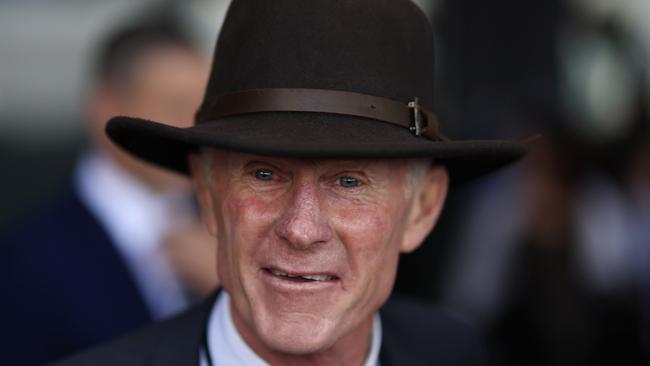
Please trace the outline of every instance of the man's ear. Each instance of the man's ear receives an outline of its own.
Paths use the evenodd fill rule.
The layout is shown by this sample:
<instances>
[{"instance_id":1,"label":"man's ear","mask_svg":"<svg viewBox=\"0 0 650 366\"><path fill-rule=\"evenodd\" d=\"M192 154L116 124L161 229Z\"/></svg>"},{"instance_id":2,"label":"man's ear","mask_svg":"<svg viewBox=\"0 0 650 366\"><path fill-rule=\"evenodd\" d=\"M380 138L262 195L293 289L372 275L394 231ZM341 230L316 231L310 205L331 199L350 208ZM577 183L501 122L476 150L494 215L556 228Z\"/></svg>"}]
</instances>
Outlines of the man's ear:
<instances>
[{"instance_id":1,"label":"man's ear","mask_svg":"<svg viewBox=\"0 0 650 366\"><path fill-rule=\"evenodd\" d=\"M199 203L202 220L208 231L211 235L216 237L217 233L216 217L215 217L209 177L206 176L206 170L204 165L203 158L199 153L190 153L188 159L189 165L196 191L197 197Z\"/></svg>"},{"instance_id":2,"label":"man's ear","mask_svg":"<svg viewBox=\"0 0 650 366\"><path fill-rule=\"evenodd\" d=\"M410 208L406 229L400 250L404 253L407 253L417 249L436 224L442 209L448 191L449 179L448 173L445 167L440 165L430 166L428 171L414 189L413 201Z\"/></svg>"}]
</instances>

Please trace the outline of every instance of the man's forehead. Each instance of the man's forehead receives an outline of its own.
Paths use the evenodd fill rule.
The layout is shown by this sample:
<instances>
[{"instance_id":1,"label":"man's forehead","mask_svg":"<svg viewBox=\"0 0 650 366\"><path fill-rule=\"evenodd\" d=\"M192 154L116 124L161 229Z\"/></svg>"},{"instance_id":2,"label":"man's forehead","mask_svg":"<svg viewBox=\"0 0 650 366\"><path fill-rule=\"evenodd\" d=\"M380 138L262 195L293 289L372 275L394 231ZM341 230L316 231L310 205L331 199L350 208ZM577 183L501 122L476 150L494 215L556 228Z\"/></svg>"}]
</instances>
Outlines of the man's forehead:
<instances>
[{"instance_id":1,"label":"man's forehead","mask_svg":"<svg viewBox=\"0 0 650 366\"><path fill-rule=\"evenodd\" d=\"M214 163L220 159L224 167L240 167L247 164L256 162L263 163L267 163L279 166L312 167L334 167L344 169L368 169L384 167L390 168L394 168L407 165L407 159L385 158L370 159L368 158L301 158L265 155L260 155L235 151L219 149L208 149Z\"/></svg>"}]
</instances>

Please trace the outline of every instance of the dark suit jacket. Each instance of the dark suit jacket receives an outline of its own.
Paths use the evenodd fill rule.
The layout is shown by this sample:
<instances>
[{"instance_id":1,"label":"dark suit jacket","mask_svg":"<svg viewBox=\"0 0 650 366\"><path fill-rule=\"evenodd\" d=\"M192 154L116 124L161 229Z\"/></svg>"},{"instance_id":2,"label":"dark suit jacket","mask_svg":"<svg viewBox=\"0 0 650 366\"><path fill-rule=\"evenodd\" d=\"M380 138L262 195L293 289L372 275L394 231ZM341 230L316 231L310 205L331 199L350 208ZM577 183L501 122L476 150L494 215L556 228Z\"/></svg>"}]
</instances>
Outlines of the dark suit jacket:
<instances>
[{"instance_id":1,"label":"dark suit jacket","mask_svg":"<svg viewBox=\"0 0 650 366\"><path fill-rule=\"evenodd\" d=\"M383 335L380 357L381 366L402 366L433 365L437 366L482 365L482 350L472 332L464 325L439 311L413 303L391 299L381 310ZM199 346L206 322L213 305L216 296L202 304L189 310L174 318L158 323L111 343L89 351L52 366L170 366L174 365L199 366Z\"/></svg>"},{"instance_id":2,"label":"dark suit jacket","mask_svg":"<svg viewBox=\"0 0 650 366\"><path fill-rule=\"evenodd\" d=\"M0 333L2 337L0 344L0 363L6 365L39 365L113 338L150 321L151 317L123 261L112 245L107 235L76 195L70 190L47 208L17 226L0 238Z\"/></svg>"}]
</instances>

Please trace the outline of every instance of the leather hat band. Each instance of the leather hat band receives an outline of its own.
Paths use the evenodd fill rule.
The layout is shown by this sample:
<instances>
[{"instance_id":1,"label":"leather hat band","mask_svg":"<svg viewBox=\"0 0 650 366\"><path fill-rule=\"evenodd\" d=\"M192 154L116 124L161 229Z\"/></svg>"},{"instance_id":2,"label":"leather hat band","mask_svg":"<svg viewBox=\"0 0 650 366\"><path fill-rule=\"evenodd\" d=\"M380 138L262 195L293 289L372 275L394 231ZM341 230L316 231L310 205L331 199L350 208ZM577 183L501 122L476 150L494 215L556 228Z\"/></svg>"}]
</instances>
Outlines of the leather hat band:
<instances>
[{"instance_id":1,"label":"leather hat band","mask_svg":"<svg viewBox=\"0 0 650 366\"><path fill-rule=\"evenodd\" d=\"M197 124L229 116L262 112L298 112L329 113L374 119L408 128L415 136L423 136L432 140L447 140L439 131L437 119L433 113L421 107L416 98L408 104L385 98L358 93L345 91L314 89L282 88L269 88L265 89L255 89L229 93L208 99L197 115Z\"/></svg>"}]
</instances>

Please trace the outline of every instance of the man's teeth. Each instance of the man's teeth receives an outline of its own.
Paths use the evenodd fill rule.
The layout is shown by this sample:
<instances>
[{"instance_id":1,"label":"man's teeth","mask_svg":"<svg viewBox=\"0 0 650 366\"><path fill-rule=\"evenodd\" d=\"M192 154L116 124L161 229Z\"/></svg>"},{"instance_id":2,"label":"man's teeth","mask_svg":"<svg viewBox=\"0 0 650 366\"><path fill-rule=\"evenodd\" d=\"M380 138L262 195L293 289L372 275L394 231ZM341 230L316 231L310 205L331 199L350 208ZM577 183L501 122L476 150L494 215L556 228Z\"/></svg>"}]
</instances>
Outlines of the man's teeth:
<instances>
[{"instance_id":1,"label":"man's teeth","mask_svg":"<svg viewBox=\"0 0 650 366\"><path fill-rule=\"evenodd\" d=\"M287 273L274 269L270 269L270 271L273 275L282 277L293 278L300 278L308 280L316 281L320 281L333 280L336 278L334 276L322 275L305 275L299 276L291 275Z\"/></svg>"},{"instance_id":2,"label":"man's teeth","mask_svg":"<svg viewBox=\"0 0 650 366\"><path fill-rule=\"evenodd\" d=\"M335 277L324 275L304 275L306 276L301 276L302 278L310 280L318 281L333 280L334 278Z\"/></svg>"}]
</instances>

